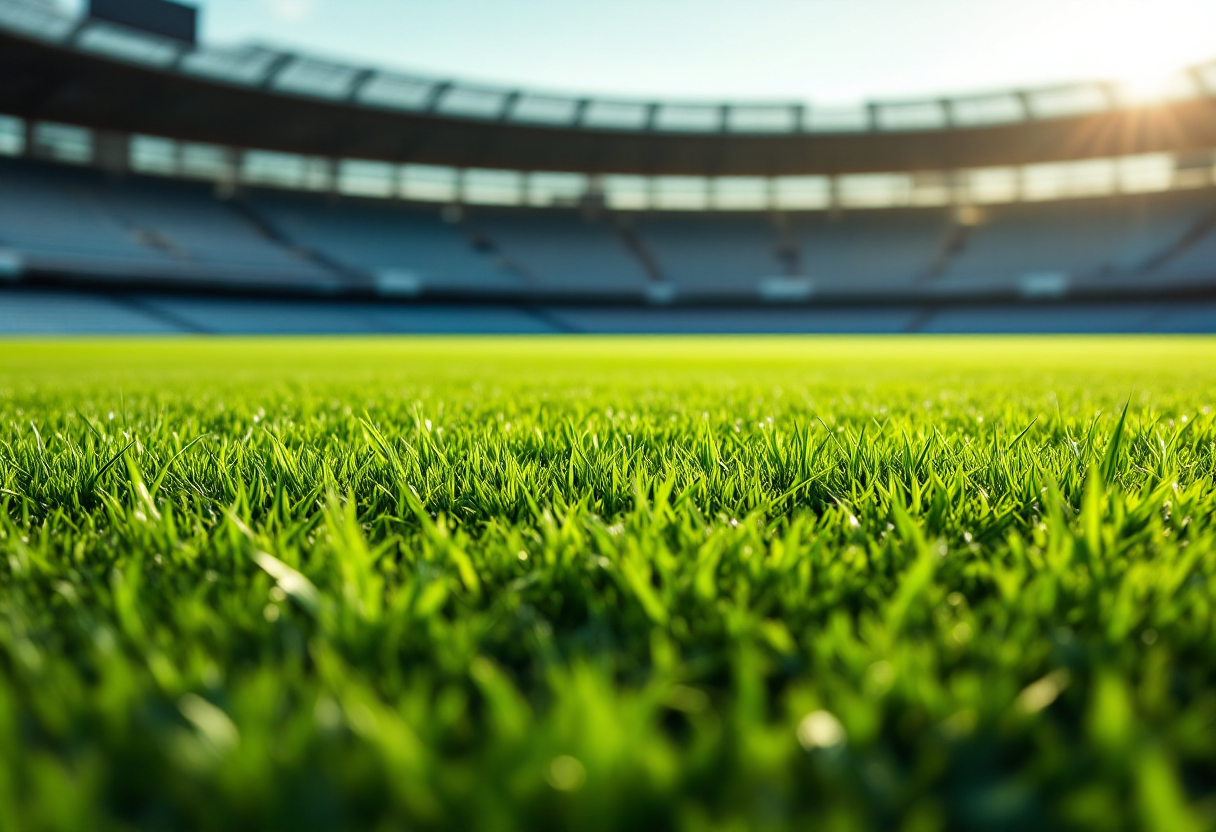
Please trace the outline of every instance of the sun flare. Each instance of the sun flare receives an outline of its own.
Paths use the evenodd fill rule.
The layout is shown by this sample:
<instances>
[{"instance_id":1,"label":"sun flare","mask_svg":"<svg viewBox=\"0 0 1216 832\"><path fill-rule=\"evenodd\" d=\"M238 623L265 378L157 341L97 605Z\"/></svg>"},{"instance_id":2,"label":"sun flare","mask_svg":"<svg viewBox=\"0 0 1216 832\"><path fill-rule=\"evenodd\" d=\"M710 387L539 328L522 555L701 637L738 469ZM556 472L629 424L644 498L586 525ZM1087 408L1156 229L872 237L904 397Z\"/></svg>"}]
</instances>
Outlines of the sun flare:
<instances>
[{"instance_id":1,"label":"sun flare","mask_svg":"<svg viewBox=\"0 0 1216 832\"><path fill-rule=\"evenodd\" d=\"M1129 103L1150 103L1178 97L1191 89L1193 85L1179 56L1175 39L1170 36L1171 17L1159 7L1142 2L1112 3L1101 23L1088 41L1095 49L1115 58L1112 78L1121 99Z\"/></svg>"}]
</instances>

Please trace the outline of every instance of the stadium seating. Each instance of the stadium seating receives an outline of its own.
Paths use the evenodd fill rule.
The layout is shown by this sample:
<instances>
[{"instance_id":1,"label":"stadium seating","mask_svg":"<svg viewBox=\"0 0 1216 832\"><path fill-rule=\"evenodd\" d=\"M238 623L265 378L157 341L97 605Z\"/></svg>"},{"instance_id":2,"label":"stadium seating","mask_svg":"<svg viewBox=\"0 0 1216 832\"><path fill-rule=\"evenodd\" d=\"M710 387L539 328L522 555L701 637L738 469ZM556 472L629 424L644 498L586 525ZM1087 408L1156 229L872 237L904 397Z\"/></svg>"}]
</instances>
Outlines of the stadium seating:
<instances>
[{"instance_id":1,"label":"stadium seating","mask_svg":"<svg viewBox=\"0 0 1216 832\"><path fill-rule=\"evenodd\" d=\"M63 334L250 334L387 334L402 333L471 334L507 333L516 334L542 334L569 331L569 325L550 320L547 315L509 306L466 304L421 305L313 300L244 298L136 293L108 293L20 290L0 287L0 336Z\"/></svg>"},{"instance_id":2,"label":"stadium seating","mask_svg":"<svg viewBox=\"0 0 1216 832\"><path fill-rule=\"evenodd\" d=\"M541 289L583 293L637 292L645 287L649 278L643 265L623 244L610 219L586 217L574 210L514 211L508 210L482 210L470 215L469 223L495 244L505 257L517 265L527 279Z\"/></svg>"},{"instance_id":3,"label":"stadium seating","mask_svg":"<svg viewBox=\"0 0 1216 832\"><path fill-rule=\"evenodd\" d=\"M46 0L0 0L0 301L0 332L37 331L54 318L52 301L25 288L64 290L61 330L124 332L668 331L781 332L1055 331L1216 330L1205 302L1216 299L1216 154L1206 118L1215 99L1216 62L1193 66L1149 110L1119 86L1088 82L945 98L869 103L839 111L803 103L626 101L548 94L408 75L260 46L236 49L206 44L184 50L147 31Z\"/></svg>"},{"instance_id":4,"label":"stadium seating","mask_svg":"<svg viewBox=\"0 0 1216 832\"><path fill-rule=\"evenodd\" d=\"M1216 304L1208 302L1186 304L1174 303L1147 302L1140 304L1088 304L1053 306L1017 306L955 307L939 310L925 318L918 331L926 333L975 334L1013 334L1018 333L1041 334L1065 333L1092 334L1127 333L1188 333L1216 331Z\"/></svg>"},{"instance_id":5,"label":"stadium seating","mask_svg":"<svg viewBox=\"0 0 1216 832\"><path fill-rule=\"evenodd\" d=\"M1216 278L1216 198L1209 190L1177 196L1185 196L1191 209L1189 226L1177 225L1167 231L1176 235L1182 226L1182 235L1173 249L1166 251L1152 269L1153 282L1157 285L1212 283Z\"/></svg>"},{"instance_id":6,"label":"stadium seating","mask_svg":"<svg viewBox=\"0 0 1216 832\"><path fill-rule=\"evenodd\" d=\"M1179 277L1210 278L1215 274L1194 268L1194 252L1186 248L1188 235L1199 234L1199 240L1189 242L1199 250L1213 250L1207 226L1215 203L1210 192L1203 191L995 206L984 209L980 224L967 229L959 250L946 264L942 274L933 282L937 290L1003 287L1033 293L1039 289L1050 291L1053 276L1062 288L1067 285L1119 287L1134 286L1150 279L1157 285L1178 281Z\"/></svg>"},{"instance_id":7,"label":"stadium seating","mask_svg":"<svg viewBox=\"0 0 1216 832\"><path fill-rule=\"evenodd\" d=\"M192 331L220 334L299 334L438 333L482 334L489 333L538 334L558 331L540 316L512 307L477 305L408 305L349 302L338 303L288 299L274 300L236 301L231 299L151 296L140 300L144 308L182 322Z\"/></svg>"},{"instance_id":8,"label":"stadium seating","mask_svg":"<svg viewBox=\"0 0 1216 832\"><path fill-rule=\"evenodd\" d=\"M527 277L499 253L491 239L478 236L458 221L445 221L438 207L421 207L362 200L333 201L325 197L296 194L260 194L249 197L247 204L286 238L320 251L343 266L372 275L383 283L393 282L405 293L418 288L494 291L516 289L527 284Z\"/></svg>"},{"instance_id":9,"label":"stadium seating","mask_svg":"<svg viewBox=\"0 0 1216 832\"><path fill-rule=\"evenodd\" d=\"M669 215L653 214L642 217L635 222L636 236L652 255L663 277L685 294L753 294L763 279L786 274L788 270L779 257L780 239L776 229L766 214L726 214L689 212Z\"/></svg>"},{"instance_id":10,"label":"stadium seating","mask_svg":"<svg viewBox=\"0 0 1216 832\"><path fill-rule=\"evenodd\" d=\"M1013 331L1067 329L1102 331L1199 331L1216 326L1216 318L1187 306L1147 317L1139 310L1080 307L990 309L956 306L990 292L1048 298L1080 290L1092 295L1216 288L1216 192L1210 189L985 207L961 225L958 212L944 207L834 212L585 212L570 208L478 207L443 211L439 206L281 191L248 191L226 201L201 184L130 175L119 179L79 167L0 159L0 255L11 278L15 261L34 273L223 291L230 289L361 290L378 289L381 295L445 292L474 303L554 304L565 298L607 302L729 300L732 309L672 310L662 318L638 309L563 305L519 314L518 307L410 308L392 304L342 305L331 311L307 304L233 305L227 301L161 297L107 301L73 296L63 305L63 330L74 331L95 311L100 331L300 332L489 331ZM839 300L903 304L862 313L855 307L780 309L791 300L815 299L821 295ZM37 314L22 324L23 307L8 294L3 331L38 330ZM784 294L765 291L772 282L785 281Z\"/></svg>"},{"instance_id":11,"label":"stadium seating","mask_svg":"<svg viewBox=\"0 0 1216 832\"><path fill-rule=\"evenodd\" d=\"M1208 333L1216 331L1216 301L1170 302L944 306L940 307L876 306L723 309L569 306L544 307L484 304L374 303L363 301L264 299L136 293L113 294L0 289L0 336L66 333L141 334L199 333L218 334L360 334L435 333L449 334L656 333L1079 333Z\"/></svg>"},{"instance_id":12,"label":"stadium seating","mask_svg":"<svg viewBox=\"0 0 1216 832\"><path fill-rule=\"evenodd\" d=\"M792 226L800 245L801 269L819 288L870 293L909 288L917 278L931 268L948 238L951 223L947 211L940 209L903 209L880 212L854 211L835 216L821 212L801 215L793 219Z\"/></svg>"},{"instance_id":13,"label":"stadium seating","mask_svg":"<svg viewBox=\"0 0 1216 832\"><path fill-rule=\"evenodd\" d=\"M643 334L648 332L745 334L750 333L895 333L911 331L917 316L916 310L903 308L779 309L665 309L575 308L564 307L550 310L551 318L561 321L571 331L592 333Z\"/></svg>"},{"instance_id":14,"label":"stadium seating","mask_svg":"<svg viewBox=\"0 0 1216 832\"><path fill-rule=\"evenodd\" d=\"M173 323L148 314L138 306L120 299L80 292L34 292L5 290L0 292L0 335L104 334L109 335L160 334L180 333L185 330Z\"/></svg>"},{"instance_id":15,"label":"stadium seating","mask_svg":"<svg viewBox=\"0 0 1216 832\"><path fill-rule=\"evenodd\" d=\"M211 194L206 186L131 178L118 181L97 172L64 166L20 163L0 159L0 246L20 253L27 265L50 271L236 285L247 288L288 284L297 287L341 286L342 277L274 242Z\"/></svg>"}]
</instances>

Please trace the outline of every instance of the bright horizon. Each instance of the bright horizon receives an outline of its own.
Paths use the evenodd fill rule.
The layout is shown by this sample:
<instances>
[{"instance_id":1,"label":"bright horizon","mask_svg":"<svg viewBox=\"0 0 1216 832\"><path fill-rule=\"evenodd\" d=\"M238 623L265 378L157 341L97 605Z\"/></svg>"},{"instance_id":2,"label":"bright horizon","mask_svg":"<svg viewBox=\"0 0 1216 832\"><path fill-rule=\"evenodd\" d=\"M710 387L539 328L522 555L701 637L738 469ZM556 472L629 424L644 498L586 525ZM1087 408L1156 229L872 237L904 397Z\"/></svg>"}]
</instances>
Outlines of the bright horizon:
<instances>
[{"instance_id":1,"label":"bright horizon","mask_svg":"<svg viewBox=\"0 0 1216 832\"><path fill-rule=\"evenodd\" d=\"M204 41L215 44L261 42L350 61L475 82L579 94L661 98L798 100L831 105L1100 79L1126 82L1147 92L1164 76L1186 65L1216 58L1216 4L1208 0L894 0L416 0L201 0ZM79 8L86 0L66 0Z\"/></svg>"}]
</instances>

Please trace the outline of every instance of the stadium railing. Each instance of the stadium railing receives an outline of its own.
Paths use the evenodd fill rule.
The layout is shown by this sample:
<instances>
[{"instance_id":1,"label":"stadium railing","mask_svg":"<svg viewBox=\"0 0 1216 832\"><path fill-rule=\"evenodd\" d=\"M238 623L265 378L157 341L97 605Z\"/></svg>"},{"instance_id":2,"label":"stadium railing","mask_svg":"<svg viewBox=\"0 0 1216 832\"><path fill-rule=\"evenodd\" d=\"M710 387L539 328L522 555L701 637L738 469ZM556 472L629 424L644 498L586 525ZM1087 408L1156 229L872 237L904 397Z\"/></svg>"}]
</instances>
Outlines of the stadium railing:
<instances>
[{"instance_id":1,"label":"stadium railing","mask_svg":"<svg viewBox=\"0 0 1216 832\"><path fill-rule=\"evenodd\" d=\"M585 130L638 132L763 134L898 132L998 125L1078 116L1139 106L1145 103L1138 91L1115 83L1098 81L921 100L868 102L852 107L823 108L804 102L669 102L581 97L432 78L373 67L357 66L260 46L198 47L102 21L76 16L37 0L0 0L0 27L67 48L103 54L114 59L234 85L375 108L435 114L446 117ZM1216 62L1186 68L1170 79L1154 97L1159 102L1186 100L1216 95Z\"/></svg>"}]
</instances>

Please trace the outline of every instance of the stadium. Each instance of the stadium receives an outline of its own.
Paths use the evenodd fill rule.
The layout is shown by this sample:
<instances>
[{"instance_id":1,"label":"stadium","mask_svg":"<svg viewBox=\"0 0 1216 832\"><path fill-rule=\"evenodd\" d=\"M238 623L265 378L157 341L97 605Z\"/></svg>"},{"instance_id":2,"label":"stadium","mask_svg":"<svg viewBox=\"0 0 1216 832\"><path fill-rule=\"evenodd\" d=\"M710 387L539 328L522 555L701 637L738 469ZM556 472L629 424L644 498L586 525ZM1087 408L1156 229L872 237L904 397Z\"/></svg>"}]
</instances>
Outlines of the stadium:
<instances>
[{"instance_id":1,"label":"stadium","mask_svg":"<svg viewBox=\"0 0 1216 832\"><path fill-rule=\"evenodd\" d=\"M569 97L426 78L258 47L213 48L24 0L6 0L1 9L0 137L6 193L0 230L6 283L4 331L193 332L791 332L1212 331L1216 249L1213 178L1215 64L1182 71L1147 104L1112 84L1095 83L828 109L801 104L652 102Z\"/></svg>"},{"instance_id":2,"label":"stadium","mask_svg":"<svg viewBox=\"0 0 1216 832\"><path fill-rule=\"evenodd\" d=\"M480 9L486 31L513 15L539 34L509 49L537 52L561 15L585 28L642 8L524 1L437 4L333 1L0 0L0 829L24 832L208 830L841 830L1130 830L1216 830L1216 61L1176 66L1148 85L1116 80L1009 85L825 106L755 73L769 97L560 92L559 85L399 69L372 48L373 34L435 21L448 28L435 53L477 58L468 10ZM850 13L870 32L898 29L896 4L926 18L983 7L1010 41L1016 10L958 0L865 0L871 5L654 0L631 26L670 27L673 54L749 69L725 44L810 21L841 42ZM275 11L272 34L318 9L354 24L345 59L325 51L345 36L316 23L313 48L205 38L203 28ZM535 78L595 65L591 36L561 32L585 57L553 48ZM1083 0L1020 11L1043 41ZM1214 12L1191 0L1159 0L1198 35ZM917 71L878 37L870 62L892 77ZM646 57L608 36L607 78ZM945 75L959 88L982 68L961 49ZM697 17L729 34L697 48ZM1083 8L1100 23L1136 0ZM1018 66L1049 63L1045 46Z\"/></svg>"}]
</instances>

